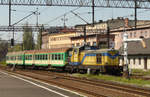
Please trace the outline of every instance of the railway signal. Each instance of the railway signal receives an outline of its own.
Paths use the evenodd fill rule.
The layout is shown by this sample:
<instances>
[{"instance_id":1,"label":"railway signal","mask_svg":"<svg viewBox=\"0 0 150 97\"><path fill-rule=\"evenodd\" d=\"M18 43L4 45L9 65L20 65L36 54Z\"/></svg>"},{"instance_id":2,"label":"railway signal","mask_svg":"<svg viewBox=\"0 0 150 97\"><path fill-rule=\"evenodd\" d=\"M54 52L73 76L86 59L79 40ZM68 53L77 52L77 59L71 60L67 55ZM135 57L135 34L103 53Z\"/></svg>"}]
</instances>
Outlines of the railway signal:
<instances>
[{"instance_id":1,"label":"railway signal","mask_svg":"<svg viewBox=\"0 0 150 97\"><path fill-rule=\"evenodd\" d=\"M11 46L14 46L14 39L12 37L11 42Z\"/></svg>"}]
</instances>

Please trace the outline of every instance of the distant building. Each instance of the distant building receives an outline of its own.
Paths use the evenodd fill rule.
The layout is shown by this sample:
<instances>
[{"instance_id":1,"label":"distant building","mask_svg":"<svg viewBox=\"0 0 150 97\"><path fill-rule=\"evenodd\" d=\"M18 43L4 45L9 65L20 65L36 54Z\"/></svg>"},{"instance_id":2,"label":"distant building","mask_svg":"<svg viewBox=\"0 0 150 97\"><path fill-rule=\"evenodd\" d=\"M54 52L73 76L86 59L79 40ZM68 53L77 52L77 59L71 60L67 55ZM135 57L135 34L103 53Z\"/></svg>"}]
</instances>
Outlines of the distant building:
<instances>
[{"instance_id":1,"label":"distant building","mask_svg":"<svg viewBox=\"0 0 150 97\"><path fill-rule=\"evenodd\" d=\"M42 49L60 48L71 47L84 45L84 36L83 36L84 34L82 30L70 29L71 28L67 28L63 29L57 30L59 31L54 33L44 32L42 34ZM101 48L106 48L108 45L108 36L105 34L95 34L87 33L86 39L87 41L86 43L89 45L93 46L97 46ZM114 47L114 35L110 35L109 38L110 47Z\"/></svg>"},{"instance_id":2,"label":"distant building","mask_svg":"<svg viewBox=\"0 0 150 97\"><path fill-rule=\"evenodd\" d=\"M128 38L131 39L138 38L142 36L145 38L150 38L150 27L139 27L135 29L127 28L126 29L126 30L123 29L125 28L120 29L122 30L111 31L111 34L115 35L115 41L114 39L115 43L115 49L118 49L122 46L123 38L124 31L127 31L125 32L128 34Z\"/></svg>"},{"instance_id":3,"label":"distant building","mask_svg":"<svg viewBox=\"0 0 150 97\"><path fill-rule=\"evenodd\" d=\"M150 38L150 27L147 27L150 25L150 21L148 20L137 20L137 29L133 29L135 28L135 22L134 20L130 20L127 18L119 17L116 19L112 19L105 21L100 20L100 21L95 23L94 25L90 24L86 24L86 27L87 33L94 34L106 34L107 32L108 26L110 30L110 34L115 35L114 41L115 41L114 43L115 49L119 49L122 45L123 37L124 30L125 31L128 33L129 38L139 38L140 36L144 36L144 38ZM82 29L85 25L76 25L75 28L78 29ZM126 28L126 30L123 29ZM91 32L92 30L93 32L93 33Z\"/></svg>"},{"instance_id":4,"label":"distant building","mask_svg":"<svg viewBox=\"0 0 150 97\"><path fill-rule=\"evenodd\" d=\"M59 33L59 31L63 29L62 27L52 27L48 29L47 29L42 32L42 49L48 49L49 47L49 36L50 34Z\"/></svg>"},{"instance_id":5,"label":"distant building","mask_svg":"<svg viewBox=\"0 0 150 97\"><path fill-rule=\"evenodd\" d=\"M99 30L107 30L107 28L108 26L110 30L118 29L125 26L126 25L125 20L129 21L128 22L128 26L131 27L135 27L135 21L134 20L130 20L127 18L119 17L116 19L110 19L106 21L100 20L98 21L100 22L95 22L93 26L93 24L86 24L76 25L75 28L78 29L83 29L83 26L86 26L86 30L87 29L97 30L95 29ZM150 20L137 20L137 25L140 26L147 24L150 24Z\"/></svg>"},{"instance_id":6,"label":"distant building","mask_svg":"<svg viewBox=\"0 0 150 97\"><path fill-rule=\"evenodd\" d=\"M128 45L128 58L129 68L134 69L146 69L144 70L150 69L150 38L143 40L146 42L146 46L148 47L144 48L143 49L141 42L129 42ZM121 56L120 59L120 65L123 65L124 63L123 56ZM123 55L123 47L121 47L120 50L120 55Z\"/></svg>"},{"instance_id":7,"label":"distant building","mask_svg":"<svg viewBox=\"0 0 150 97\"><path fill-rule=\"evenodd\" d=\"M95 34L91 35L87 35L86 37L86 41L87 45L94 46L96 46L100 48L107 48L108 46L108 36L105 34ZM84 45L84 36L83 35L81 36L76 37L72 37L71 36L72 46L76 47L74 46L80 46ZM114 35L110 35L109 38L109 44L110 48L111 48L115 47L113 46L114 44Z\"/></svg>"},{"instance_id":8,"label":"distant building","mask_svg":"<svg viewBox=\"0 0 150 97\"><path fill-rule=\"evenodd\" d=\"M48 38L49 36L48 40L49 38L48 43L48 48L59 48L72 47L71 37L79 36L79 32L78 34L75 30L71 29L62 29L64 30L60 30L59 33L57 33L49 34Z\"/></svg>"}]
</instances>

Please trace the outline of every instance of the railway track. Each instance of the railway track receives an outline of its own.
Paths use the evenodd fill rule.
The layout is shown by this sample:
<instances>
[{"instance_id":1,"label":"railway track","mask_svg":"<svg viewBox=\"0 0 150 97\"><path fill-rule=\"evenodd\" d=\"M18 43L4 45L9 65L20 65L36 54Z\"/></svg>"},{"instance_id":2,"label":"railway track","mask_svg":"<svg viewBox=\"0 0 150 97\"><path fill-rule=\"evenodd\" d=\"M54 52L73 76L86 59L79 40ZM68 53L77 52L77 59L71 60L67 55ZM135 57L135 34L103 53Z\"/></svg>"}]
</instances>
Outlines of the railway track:
<instances>
[{"instance_id":1,"label":"railway track","mask_svg":"<svg viewBox=\"0 0 150 97\"><path fill-rule=\"evenodd\" d=\"M67 74L63 74L52 72L43 71L31 70L16 70L15 73L17 73L34 78L40 80L57 85L63 87L80 92L89 96L94 97L140 97L150 97L150 89L135 87L126 85L118 84L111 82L109 82L101 80L95 80L83 78L74 77ZM89 87L91 88L88 88Z\"/></svg>"},{"instance_id":2,"label":"railway track","mask_svg":"<svg viewBox=\"0 0 150 97\"><path fill-rule=\"evenodd\" d=\"M38 71L34 73L42 74L46 75L45 74L50 76L54 75L58 77L63 79L72 80L84 83L91 84L97 86L108 88L119 90L124 91L130 93L136 94L147 97L150 97L150 89L148 88L142 88L134 86L119 84L112 82L110 82L102 80L95 80L83 78L75 77L62 74L57 73L45 72L45 71L41 73L42 72Z\"/></svg>"}]
</instances>

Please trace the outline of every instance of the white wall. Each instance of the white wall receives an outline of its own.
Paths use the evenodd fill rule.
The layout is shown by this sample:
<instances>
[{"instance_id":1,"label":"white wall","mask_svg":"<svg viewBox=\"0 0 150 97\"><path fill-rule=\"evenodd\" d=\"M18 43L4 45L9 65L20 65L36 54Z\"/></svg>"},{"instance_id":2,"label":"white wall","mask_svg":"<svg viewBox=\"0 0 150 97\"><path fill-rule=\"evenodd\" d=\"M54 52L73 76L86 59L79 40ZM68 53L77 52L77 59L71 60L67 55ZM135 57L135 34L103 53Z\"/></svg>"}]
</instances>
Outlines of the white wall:
<instances>
[{"instance_id":1,"label":"white wall","mask_svg":"<svg viewBox=\"0 0 150 97\"><path fill-rule=\"evenodd\" d=\"M131 63L129 65L129 68L136 69L144 69L144 57L140 56L137 56L137 57L130 57L130 60L128 60L128 63ZM147 69L150 69L150 56L148 57L147 58ZM123 65L123 61L121 57L120 59L120 63L118 64ZM141 58L141 64L139 64L139 58ZM135 65L134 62L134 58L135 58ZM129 62L129 61L130 61L131 62Z\"/></svg>"}]
</instances>

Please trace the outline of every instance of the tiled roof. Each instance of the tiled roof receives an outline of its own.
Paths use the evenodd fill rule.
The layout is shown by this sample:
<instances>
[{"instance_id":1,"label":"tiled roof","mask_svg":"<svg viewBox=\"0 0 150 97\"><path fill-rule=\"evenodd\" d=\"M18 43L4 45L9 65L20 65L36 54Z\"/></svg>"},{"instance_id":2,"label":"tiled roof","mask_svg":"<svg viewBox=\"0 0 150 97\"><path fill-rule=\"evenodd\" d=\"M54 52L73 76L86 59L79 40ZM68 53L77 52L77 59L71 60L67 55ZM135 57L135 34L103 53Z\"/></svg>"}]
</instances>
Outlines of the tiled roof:
<instances>
[{"instance_id":1,"label":"tiled roof","mask_svg":"<svg viewBox=\"0 0 150 97\"><path fill-rule=\"evenodd\" d=\"M131 55L141 55L139 54L144 55L149 55L150 53L150 38L146 39L144 39L144 40L146 44L146 48L143 48L142 43L140 41L136 42L128 42L128 54ZM119 51L121 55L122 53L123 55L123 46L122 46Z\"/></svg>"}]
</instances>

